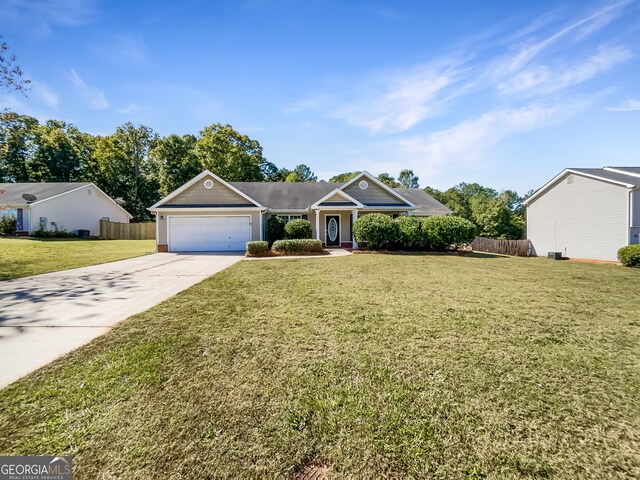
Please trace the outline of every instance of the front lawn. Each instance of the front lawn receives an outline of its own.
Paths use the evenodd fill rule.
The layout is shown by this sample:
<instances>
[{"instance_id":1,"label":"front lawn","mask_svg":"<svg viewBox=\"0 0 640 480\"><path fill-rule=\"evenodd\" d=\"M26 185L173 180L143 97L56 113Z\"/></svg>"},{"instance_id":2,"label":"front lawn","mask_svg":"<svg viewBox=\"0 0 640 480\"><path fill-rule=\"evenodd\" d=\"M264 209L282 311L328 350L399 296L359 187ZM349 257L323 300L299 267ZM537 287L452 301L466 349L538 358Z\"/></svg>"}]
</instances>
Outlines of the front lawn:
<instances>
[{"instance_id":1,"label":"front lawn","mask_svg":"<svg viewBox=\"0 0 640 480\"><path fill-rule=\"evenodd\" d=\"M155 252L155 240L109 240L47 239L14 239L0 238L0 280L4 280L38 274L97 264L134 257Z\"/></svg>"},{"instance_id":2,"label":"front lawn","mask_svg":"<svg viewBox=\"0 0 640 480\"><path fill-rule=\"evenodd\" d=\"M156 307L124 322L101 338L0 391L0 455L73 454L75 478L289 478L316 465L338 478L619 478L640 478L640 357L639 270L613 266L477 255L466 256L354 255L349 257L241 262Z\"/></svg>"}]
</instances>

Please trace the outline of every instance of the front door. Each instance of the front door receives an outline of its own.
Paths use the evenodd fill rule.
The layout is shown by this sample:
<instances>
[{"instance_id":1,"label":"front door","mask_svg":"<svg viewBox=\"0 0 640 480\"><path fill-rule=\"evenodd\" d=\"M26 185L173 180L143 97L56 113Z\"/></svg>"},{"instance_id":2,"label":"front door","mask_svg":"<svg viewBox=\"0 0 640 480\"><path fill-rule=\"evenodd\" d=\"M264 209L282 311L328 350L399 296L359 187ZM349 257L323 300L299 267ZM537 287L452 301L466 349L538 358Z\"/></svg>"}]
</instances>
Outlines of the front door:
<instances>
[{"instance_id":1,"label":"front door","mask_svg":"<svg viewBox=\"0 0 640 480\"><path fill-rule=\"evenodd\" d=\"M333 247L340 246L340 219L339 215L326 215L325 219L326 227L326 246Z\"/></svg>"}]
</instances>

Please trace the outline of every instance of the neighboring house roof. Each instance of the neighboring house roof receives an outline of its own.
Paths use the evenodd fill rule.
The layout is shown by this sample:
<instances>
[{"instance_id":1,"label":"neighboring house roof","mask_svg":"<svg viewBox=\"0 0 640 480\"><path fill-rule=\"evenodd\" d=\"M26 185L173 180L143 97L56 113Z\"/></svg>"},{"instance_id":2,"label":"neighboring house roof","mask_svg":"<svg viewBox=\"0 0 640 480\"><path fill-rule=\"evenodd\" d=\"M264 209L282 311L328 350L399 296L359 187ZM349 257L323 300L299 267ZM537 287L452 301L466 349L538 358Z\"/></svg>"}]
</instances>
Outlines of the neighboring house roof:
<instances>
[{"instance_id":1,"label":"neighboring house roof","mask_svg":"<svg viewBox=\"0 0 640 480\"><path fill-rule=\"evenodd\" d=\"M56 182L48 183L40 182L38 183L0 183L0 204L17 205L25 205L42 201L92 184L89 182ZM28 202L21 195L26 194L34 195L37 199L35 202Z\"/></svg>"},{"instance_id":2,"label":"neighboring house roof","mask_svg":"<svg viewBox=\"0 0 640 480\"><path fill-rule=\"evenodd\" d=\"M83 188L90 186L98 192L106 199L125 213L130 218L134 218L125 209L99 188L91 182L33 182L29 183L0 183L0 205L9 205L14 207L35 205ZM37 199L31 203L21 196L25 194L34 195Z\"/></svg>"},{"instance_id":3,"label":"neighboring house roof","mask_svg":"<svg viewBox=\"0 0 640 480\"><path fill-rule=\"evenodd\" d=\"M404 188L396 188L395 190L402 195L402 196L416 205L417 209L412 211L412 214L416 216L443 215L447 215L453 212L422 189Z\"/></svg>"},{"instance_id":4,"label":"neighboring house roof","mask_svg":"<svg viewBox=\"0 0 640 480\"><path fill-rule=\"evenodd\" d=\"M538 197L554 185L562 178L570 174L575 174L613 184L628 189L634 189L640 186L640 167L606 167L602 168L567 168L561 172L539 189L531 196L524 201L525 206L529 204Z\"/></svg>"}]
</instances>

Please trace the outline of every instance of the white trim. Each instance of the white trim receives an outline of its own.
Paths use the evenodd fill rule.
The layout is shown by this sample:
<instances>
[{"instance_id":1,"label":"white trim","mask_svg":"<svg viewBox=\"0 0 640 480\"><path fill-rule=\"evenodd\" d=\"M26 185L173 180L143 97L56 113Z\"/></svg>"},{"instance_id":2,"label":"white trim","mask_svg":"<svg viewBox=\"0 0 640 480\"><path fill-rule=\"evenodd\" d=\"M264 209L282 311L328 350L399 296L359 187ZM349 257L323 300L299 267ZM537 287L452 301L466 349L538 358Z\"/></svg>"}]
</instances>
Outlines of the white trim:
<instances>
[{"instance_id":1,"label":"white trim","mask_svg":"<svg viewBox=\"0 0 640 480\"><path fill-rule=\"evenodd\" d=\"M318 240L321 240L320 231L320 212L319 210L315 210L314 213L315 213L316 221L316 236Z\"/></svg>"},{"instance_id":2,"label":"white trim","mask_svg":"<svg viewBox=\"0 0 640 480\"><path fill-rule=\"evenodd\" d=\"M363 171L357 175L353 178L340 187L340 190L343 190L350 185L359 179L365 176L371 180L377 185L393 195L408 205L417 209L416 205L411 202L405 198L393 189L388 186L367 171Z\"/></svg>"},{"instance_id":3,"label":"white trim","mask_svg":"<svg viewBox=\"0 0 640 480\"><path fill-rule=\"evenodd\" d=\"M351 218L351 235L352 249L358 249L358 245L353 234L353 225L358 218L358 211L359 210L355 209L352 211Z\"/></svg>"},{"instance_id":4,"label":"white trim","mask_svg":"<svg viewBox=\"0 0 640 480\"><path fill-rule=\"evenodd\" d=\"M252 239L253 237L252 216L250 215L166 215L167 239L167 251L172 252L170 240L170 218L196 218L209 217L213 218L228 217L249 217L249 238Z\"/></svg>"},{"instance_id":5,"label":"white trim","mask_svg":"<svg viewBox=\"0 0 640 480\"><path fill-rule=\"evenodd\" d=\"M259 203L224 180L208 170L203 170L201 173L165 197L155 204L148 208L149 210L156 209L186 190L193 185L206 176L210 176L220 183L233 191L260 208L265 208Z\"/></svg>"},{"instance_id":6,"label":"white trim","mask_svg":"<svg viewBox=\"0 0 640 480\"><path fill-rule=\"evenodd\" d=\"M640 173L635 173L629 172L613 167L604 167L603 170L626 175L634 177L640 177Z\"/></svg>"},{"instance_id":7,"label":"white trim","mask_svg":"<svg viewBox=\"0 0 640 480\"><path fill-rule=\"evenodd\" d=\"M308 208L306 209L283 209L271 208L267 208L265 213L284 214L309 214L312 210Z\"/></svg>"},{"instance_id":8,"label":"white trim","mask_svg":"<svg viewBox=\"0 0 640 480\"><path fill-rule=\"evenodd\" d=\"M338 243L337 248L341 247L342 243L342 230L341 219L342 215L340 214L325 213L324 218L325 222L323 227L325 234L325 246L329 247L328 243L327 230L327 217L338 217ZM331 247L335 247L333 244Z\"/></svg>"},{"instance_id":9,"label":"white trim","mask_svg":"<svg viewBox=\"0 0 640 480\"><path fill-rule=\"evenodd\" d=\"M633 185L622 182L604 178L596 175L589 174L571 169L565 169L548 182L545 184L532 195L523 202L524 205L527 206L536 198L541 194L550 188L555 185L556 182L563 178L564 175L569 174L579 175L585 177L590 178L628 188L633 188Z\"/></svg>"},{"instance_id":10,"label":"white trim","mask_svg":"<svg viewBox=\"0 0 640 480\"><path fill-rule=\"evenodd\" d=\"M76 192L84 188L88 188L92 187L94 188L127 215L129 219L134 217L108 195L92 182L89 183L59 194L29 203L28 206L37 205L70 193ZM46 181L42 183L47 183Z\"/></svg>"},{"instance_id":11,"label":"white trim","mask_svg":"<svg viewBox=\"0 0 640 480\"><path fill-rule=\"evenodd\" d=\"M364 204L355 199L340 189L336 188L316 202L311 206L311 209L322 208L329 209L334 207L330 205L326 205L322 206L320 204L335 195L340 195L346 200L353 203L353 206L348 206L349 209L353 209L355 205L355 207L360 208L364 208Z\"/></svg>"},{"instance_id":12,"label":"white trim","mask_svg":"<svg viewBox=\"0 0 640 480\"><path fill-rule=\"evenodd\" d=\"M185 212L189 213L208 212L248 212L246 211L255 212L261 212L265 211L257 207L181 207L177 208L165 207L164 208L160 207L149 211L156 213L158 212L166 214L169 213Z\"/></svg>"},{"instance_id":13,"label":"white trim","mask_svg":"<svg viewBox=\"0 0 640 480\"><path fill-rule=\"evenodd\" d=\"M260 241L263 241L263 220L264 212L261 211L259 214L259 222L260 232L259 237Z\"/></svg>"},{"instance_id":14,"label":"white trim","mask_svg":"<svg viewBox=\"0 0 640 480\"><path fill-rule=\"evenodd\" d=\"M155 216L155 220L156 226L155 224L156 238L156 245L158 245L159 239L159 215L156 211ZM167 223L167 231L168 229L168 221Z\"/></svg>"}]
</instances>

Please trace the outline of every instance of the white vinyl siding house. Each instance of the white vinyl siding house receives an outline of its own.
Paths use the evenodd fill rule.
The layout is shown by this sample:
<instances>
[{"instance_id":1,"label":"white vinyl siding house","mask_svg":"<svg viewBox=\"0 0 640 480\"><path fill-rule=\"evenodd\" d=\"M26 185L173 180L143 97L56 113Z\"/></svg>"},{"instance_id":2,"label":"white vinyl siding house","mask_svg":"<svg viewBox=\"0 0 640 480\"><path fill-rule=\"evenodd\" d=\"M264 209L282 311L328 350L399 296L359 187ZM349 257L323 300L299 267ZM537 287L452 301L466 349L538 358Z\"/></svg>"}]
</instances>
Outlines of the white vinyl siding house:
<instances>
[{"instance_id":1,"label":"white vinyl siding house","mask_svg":"<svg viewBox=\"0 0 640 480\"><path fill-rule=\"evenodd\" d=\"M639 176L634 183L633 174L627 177L610 174L605 170L600 174L594 169L569 169L564 171L527 200L527 236L538 256L546 256L548 252L561 252L565 257L574 258L616 261L618 248L638 242L638 235L640 228L640 215L635 213L639 208L640 195L635 184L640 182Z\"/></svg>"}]
</instances>

